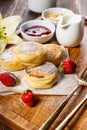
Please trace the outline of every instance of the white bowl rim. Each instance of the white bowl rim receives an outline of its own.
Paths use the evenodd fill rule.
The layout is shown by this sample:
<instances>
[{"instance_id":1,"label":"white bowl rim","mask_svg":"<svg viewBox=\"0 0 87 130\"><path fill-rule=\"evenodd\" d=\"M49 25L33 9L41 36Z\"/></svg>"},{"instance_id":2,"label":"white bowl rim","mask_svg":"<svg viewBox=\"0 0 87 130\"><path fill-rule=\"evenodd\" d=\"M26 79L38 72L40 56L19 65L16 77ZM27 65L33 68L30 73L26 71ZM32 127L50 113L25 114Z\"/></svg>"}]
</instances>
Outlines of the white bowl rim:
<instances>
[{"instance_id":1,"label":"white bowl rim","mask_svg":"<svg viewBox=\"0 0 87 130\"><path fill-rule=\"evenodd\" d=\"M48 11L55 10L57 10L60 11L58 10L62 11L60 10L65 11L72 13L72 14L75 13L71 10L67 8L59 7L51 7L53 8L48 8L43 11L42 14L43 14Z\"/></svg>"},{"instance_id":2,"label":"white bowl rim","mask_svg":"<svg viewBox=\"0 0 87 130\"><path fill-rule=\"evenodd\" d=\"M44 37L52 35L55 31L55 27L54 24L49 22L49 21L42 20L38 20L34 19L36 20L30 20L25 22L20 25L20 33L21 33L28 38L30 37L33 38L44 38ZM30 36L24 33L22 29L22 27L28 24L30 22L33 24L33 22L36 22L36 25L39 25L38 22L44 23L42 22L49 24L51 24L49 25L53 28L49 30L52 30L51 31L51 33L47 35L37 36ZM48 28L49 29L49 27L45 26L45 24L43 25L41 25ZM33 26L34 25L32 25L32 26Z\"/></svg>"},{"instance_id":3,"label":"white bowl rim","mask_svg":"<svg viewBox=\"0 0 87 130\"><path fill-rule=\"evenodd\" d=\"M56 12L55 13L58 11L62 12L60 11L65 12L66 12L70 14L74 14L75 13L71 10L67 8L59 7L51 7L53 8L48 8L43 11L42 14L42 19L50 22L54 24L58 24L57 23L56 21L52 21L52 20L46 18L45 15L46 13L50 14L50 11L55 11L52 13Z\"/></svg>"}]
</instances>

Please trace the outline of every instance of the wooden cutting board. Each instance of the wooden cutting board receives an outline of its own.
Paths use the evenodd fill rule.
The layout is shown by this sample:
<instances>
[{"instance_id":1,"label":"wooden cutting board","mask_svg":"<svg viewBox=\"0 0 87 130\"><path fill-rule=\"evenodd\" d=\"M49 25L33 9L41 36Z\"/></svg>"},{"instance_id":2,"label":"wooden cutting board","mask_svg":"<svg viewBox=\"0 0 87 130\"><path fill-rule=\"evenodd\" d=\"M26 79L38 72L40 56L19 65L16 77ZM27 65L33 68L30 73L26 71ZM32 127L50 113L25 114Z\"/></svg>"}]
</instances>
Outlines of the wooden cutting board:
<instances>
[{"instance_id":1,"label":"wooden cutting board","mask_svg":"<svg viewBox=\"0 0 87 130\"><path fill-rule=\"evenodd\" d=\"M4 126L6 125L13 130L33 130L38 130L40 127L49 117L56 108L63 100L66 97L64 96L40 96L42 95L36 96L36 103L35 107L31 108L27 106L22 102L21 98L21 94L14 94L16 95L11 95L3 97L4 96L0 96L0 113L1 121ZM87 32L87 28L85 25L85 31L83 40L81 43L81 45L75 48L69 48L70 53L70 57L77 63L77 72L84 68L83 67L87 65L87 38L86 36ZM84 88L80 88L78 91L78 95L74 95L62 112L58 117L50 128L50 130L54 130L56 127L69 113L82 99L87 92L87 88L85 86ZM82 129L84 126L84 129L83 130L85 130L87 129L86 125L87 115L87 111L85 103L82 108L78 111L75 117L69 123L66 127L69 130L73 129L74 130L82 130Z\"/></svg>"},{"instance_id":2,"label":"wooden cutting board","mask_svg":"<svg viewBox=\"0 0 87 130\"><path fill-rule=\"evenodd\" d=\"M31 108L27 106L22 102L21 98L21 94L17 94L13 95L9 95L4 97L2 96L0 96L0 130L5 130L3 129L10 130L39 130L39 129L41 126L49 117L57 107L64 99L67 96L47 96L37 95L36 98L36 102L35 107ZM27 9L26 4L24 0L18 1L20 0L0 0L0 10L4 16L4 17L7 16L11 15L18 14L23 17L24 22L26 20L33 19L38 16L38 15L31 12ZM87 28L85 25L85 31L83 41L82 41L80 46L73 48L69 48L70 56L77 64L77 73L81 70L82 70L84 66L87 66ZM52 125L49 130L55 130L56 126L71 112L76 105L80 102L87 92L87 87L83 87L85 88L80 88L78 91L78 95L74 95L62 112L55 121ZM66 127L65 129L70 130L87 130L87 102L85 102L85 103ZM71 9L75 12L77 13L78 11L78 3L76 9L76 2L77 0L60 0L62 1L57 0L58 6L67 8ZM85 13L87 12L86 9L87 4L84 4L84 5L83 9ZM81 2L87 1L85 0L79 0ZM31 14L31 18L30 16Z\"/></svg>"}]
</instances>

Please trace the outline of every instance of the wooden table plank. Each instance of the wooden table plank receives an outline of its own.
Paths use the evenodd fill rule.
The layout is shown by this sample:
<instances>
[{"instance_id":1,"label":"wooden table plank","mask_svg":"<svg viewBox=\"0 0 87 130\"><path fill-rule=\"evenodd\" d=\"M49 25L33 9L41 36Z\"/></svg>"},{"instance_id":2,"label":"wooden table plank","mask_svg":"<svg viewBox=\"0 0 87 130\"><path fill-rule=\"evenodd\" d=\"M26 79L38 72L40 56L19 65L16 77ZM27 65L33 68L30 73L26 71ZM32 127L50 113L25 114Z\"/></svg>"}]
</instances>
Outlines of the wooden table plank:
<instances>
[{"instance_id":1,"label":"wooden table plank","mask_svg":"<svg viewBox=\"0 0 87 130\"><path fill-rule=\"evenodd\" d=\"M6 130L10 129L8 130L38 130L41 126L47 119L61 102L62 102L65 97L66 96L36 96L36 103L35 107L31 108L27 106L22 102L21 98L21 94L14 94L16 95L11 95L3 97L4 96L0 96L0 127L2 127L6 129ZM27 0L0 0L0 12L2 13L3 17L6 17L12 15L20 15L23 19L22 23L23 22L27 20L33 19L37 18L40 14L37 14L30 11L29 10L27 6ZM87 32L87 28L85 25L85 32L83 40L80 46L73 48L69 48L70 56L77 64L77 72L78 72L85 66L87 66L87 38L86 36ZM69 113L82 99L87 92L87 88L85 86L84 89L80 88L78 92L78 95L72 97L72 98L62 112L58 117L50 128L50 130L54 130L57 126ZM87 118L86 120L87 111L86 106L87 104L85 103L81 109L80 109L76 115L69 123L66 127L67 130L86 130L87 126ZM59 0L57 2L57 6L62 7L64 7L70 9L76 13L85 14L86 14L87 11L86 6L86 0L82 1L83 0L79 0L79 3L81 7L81 11L78 7L77 0L63 0L59 1Z\"/></svg>"}]
</instances>

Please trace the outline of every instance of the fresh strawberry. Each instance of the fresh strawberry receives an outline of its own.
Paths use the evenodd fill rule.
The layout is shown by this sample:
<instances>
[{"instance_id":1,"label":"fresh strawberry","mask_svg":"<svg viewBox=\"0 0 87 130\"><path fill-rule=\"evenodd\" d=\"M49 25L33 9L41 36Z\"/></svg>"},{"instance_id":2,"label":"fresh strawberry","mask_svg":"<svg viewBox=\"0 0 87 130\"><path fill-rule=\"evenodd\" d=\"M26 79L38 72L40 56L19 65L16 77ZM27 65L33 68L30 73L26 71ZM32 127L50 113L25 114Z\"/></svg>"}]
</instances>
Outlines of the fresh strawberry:
<instances>
[{"instance_id":1,"label":"fresh strawberry","mask_svg":"<svg viewBox=\"0 0 87 130\"><path fill-rule=\"evenodd\" d=\"M12 73L8 72L4 72L0 74L0 80L5 86L10 87L15 85L17 80L16 76Z\"/></svg>"},{"instance_id":2,"label":"fresh strawberry","mask_svg":"<svg viewBox=\"0 0 87 130\"><path fill-rule=\"evenodd\" d=\"M76 63L70 59L66 59L62 61L60 65L60 70L66 74L70 74L75 72L76 67Z\"/></svg>"},{"instance_id":3,"label":"fresh strawberry","mask_svg":"<svg viewBox=\"0 0 87 130\"><path fill-rule=\"evenodd\" d=\"M35 95L31 92L33 91L28 90L22 95L22 99L24 103L31 107L33 107L35 102Z\"/></svg>"}]
</instances>

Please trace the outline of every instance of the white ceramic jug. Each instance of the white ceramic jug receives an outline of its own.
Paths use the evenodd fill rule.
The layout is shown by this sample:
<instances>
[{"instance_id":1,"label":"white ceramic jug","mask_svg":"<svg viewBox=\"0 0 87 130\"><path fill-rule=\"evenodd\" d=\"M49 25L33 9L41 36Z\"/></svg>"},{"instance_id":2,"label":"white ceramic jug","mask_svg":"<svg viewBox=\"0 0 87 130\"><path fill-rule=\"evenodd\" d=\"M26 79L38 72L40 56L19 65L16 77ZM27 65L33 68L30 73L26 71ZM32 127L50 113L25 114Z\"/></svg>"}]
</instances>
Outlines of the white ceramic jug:
<instances>
[{"instance_id":1,"label":"white ceramic jug","mask_svg":"<svg viewBox=\"0 0 87 130\"><path fill-rule=\"evenodd\" d=\"M74 15L66 15L60 18L58 25L57 24L56 35L57 41L62 45L68 47L74 47L79 45L83 37L84 31L84 19L82 15L72 14Z\"/></svg>"}]
</instances>

